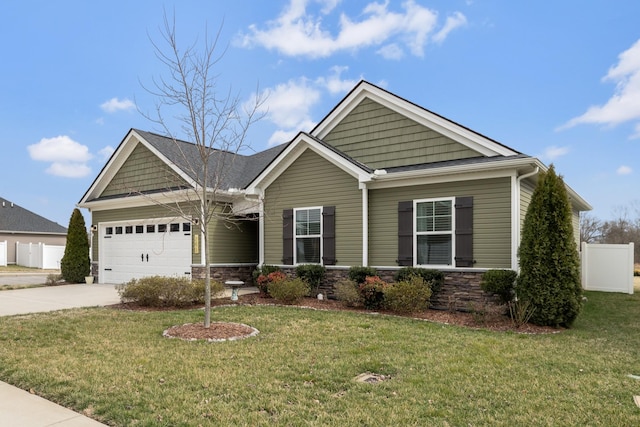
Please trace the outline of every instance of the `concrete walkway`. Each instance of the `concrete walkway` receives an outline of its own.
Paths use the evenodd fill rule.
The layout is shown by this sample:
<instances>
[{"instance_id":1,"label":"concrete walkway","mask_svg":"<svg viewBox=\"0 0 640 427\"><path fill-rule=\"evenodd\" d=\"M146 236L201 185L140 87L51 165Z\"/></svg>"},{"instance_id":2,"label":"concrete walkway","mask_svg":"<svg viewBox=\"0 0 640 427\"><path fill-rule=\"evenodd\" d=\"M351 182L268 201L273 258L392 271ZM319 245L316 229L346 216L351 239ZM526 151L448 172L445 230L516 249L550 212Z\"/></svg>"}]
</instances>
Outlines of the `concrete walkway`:
<instances>
[{"instance_id":1,"label":"concrete walkway","mask_svg":"<svg viewBox=\"0 0 640 427\"><path fill-rule=\"evenodd\" d=\"M104 306L119 303L120 299L114 285L100 284L79 284L0 291L0 316L8 316L83 307ZM23 390L0 381L0 427L8 426L25 427L92 427L106 426L94 420ZM245 288L240 290L239 294L258 292L257 288ZM232 290L226 290L223 298L229 298Z\"/></svg>"}]
</instances>

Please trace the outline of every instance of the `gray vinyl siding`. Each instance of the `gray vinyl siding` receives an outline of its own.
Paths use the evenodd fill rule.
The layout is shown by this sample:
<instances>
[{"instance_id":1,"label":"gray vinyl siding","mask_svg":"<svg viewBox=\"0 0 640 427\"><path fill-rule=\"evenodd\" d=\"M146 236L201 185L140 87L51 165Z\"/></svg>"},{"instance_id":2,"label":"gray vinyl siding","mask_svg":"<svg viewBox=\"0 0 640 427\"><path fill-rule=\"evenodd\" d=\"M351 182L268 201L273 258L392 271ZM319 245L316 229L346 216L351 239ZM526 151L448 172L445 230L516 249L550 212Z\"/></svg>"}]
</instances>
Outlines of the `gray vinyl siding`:
<instances>
[{"instance_id":1,"label":"gray vinyl siding","mask_svg":"<svg viewBox=\"0 0 640 427\"><path fill-rule=\"evenodd\" d=\"M371 266L395 266L398 253L398 202L420 199L473 196L473 258L477 261L474 268L511 268L511 206L510 177L484 180L455 182L427 185L371 190L369 194L369 260Z\"/></svg>"},{"instance_id":2,"label":"gray vinyl siding","mask_svg":"<svg viewBox=\"0 0 640 427\"><path fill-rule=\"evenodd\" d=\"M369 99L365 99L334 128L329 134L325 136L324 141L332 145L353 158L375 169L468 158L481 156L482 155L404 116Z\"/></svg>"},{"instance_id":3,"label":"gray vinyl siding","mask_svg":"<svg viewBox=\"0 0 640 427\"><path fill-rule=\"evenodd\" d=\"M338 265L362 265L362 195L356 179L308 149L267 188L265 195L265 263L270 264L281 264L283 242L282 215L283 209L323 206L335 206L336 257Z\"/></svg>"},{"instance_id":4,"label":"gray vinyl siding","mask_svg":"<svg viewBox=\"0 0 640 427\"><path fill-rule=\"evenodd\" d=\"M100 197L110 196L164 189L174 188L181 185L185 185L185 181L174 173L167 165L154 154L139 142L130 155L101 194Z\"/></svg>"},{"instance_id":5,"label":"gray vinyl siding","mask_svg":"<svg viewBox=\"0 0 640 427\"><path fill-rule=\"evenodd\" d=\"M580 212L576 208L572 206L572 223L573 229L574 239L576 243L578 250L580 250Z\"/></svg>"}]
</instances>

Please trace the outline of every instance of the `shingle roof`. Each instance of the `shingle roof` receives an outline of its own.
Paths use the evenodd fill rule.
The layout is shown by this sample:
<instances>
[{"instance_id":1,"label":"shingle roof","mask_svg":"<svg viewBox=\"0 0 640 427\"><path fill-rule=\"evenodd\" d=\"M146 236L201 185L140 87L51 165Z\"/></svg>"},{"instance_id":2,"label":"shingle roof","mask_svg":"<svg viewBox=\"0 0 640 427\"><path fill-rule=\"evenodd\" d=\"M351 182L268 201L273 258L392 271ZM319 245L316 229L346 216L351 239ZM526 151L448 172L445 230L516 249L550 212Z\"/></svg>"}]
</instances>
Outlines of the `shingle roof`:
<instances>
[{"instance_id":1,"label":"shingle roof","mask_svg":"<svg viewBox=\"0 0 640 427\"><path fill-rule=\"evenodd\" d=\"M26 209L21 207L14 203L0 197L0 232L18 232L31 233L54 234L67 234L67 228L45 218Z\"/></svg>"},{"instance_id":2,"label":"shingle roof","mask_svg":"<svg viewBox=\"0 0 640 427\"><path fill-rule=\"evenodd\" d=\"M216 149L209 149L208 180L209 186L215 186L223 190L227 190L231 188L244 188L286 148L287 144L283 144L249 156ZM195 144L181 140L177 140L150 132L134 129L143 138L191 178L195 181L202 182L203 170L199 147ZM219 184L215 181L219 179Z\"/></svg>"},{"instance_id":3,"label":"shingle roof","mask_svg":"<svg viewBox=\"0 0 640 427\"><path fill-rule=\"evenodd\" d=\"M531 159L530 156L523 154L517 154L519 155L507 156L479 157L475 157L460 159L436 162L386 168L385 169L387 173L396 173L417 170L421 170L434 169L453 166L459 166L473 164L494 163L516 159Z\"/></svg>"}]
</instances>

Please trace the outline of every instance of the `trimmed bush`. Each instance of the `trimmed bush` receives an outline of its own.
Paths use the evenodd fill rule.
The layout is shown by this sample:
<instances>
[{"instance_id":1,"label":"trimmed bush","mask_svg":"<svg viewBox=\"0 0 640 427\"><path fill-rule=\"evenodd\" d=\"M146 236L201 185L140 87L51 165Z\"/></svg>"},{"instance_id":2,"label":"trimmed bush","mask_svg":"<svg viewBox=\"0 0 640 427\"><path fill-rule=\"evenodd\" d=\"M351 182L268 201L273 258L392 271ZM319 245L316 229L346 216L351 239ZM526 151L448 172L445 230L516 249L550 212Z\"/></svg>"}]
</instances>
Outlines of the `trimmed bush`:
<instances>
[{"instance_id":1,"label":"trimmed bush","mask_svg":"<svg viewBox=\"0 0 640 427\"><path fill-rule=\"evenodd\" d=\"M293 278L295 279L278 280L270 283L268 289L270 295L276 300L285 304L294 304L310 293L310 287L305 281L300 278Z\"/></svg>"},{"instance_id":2,"label":"trimmed bush","mask_svg":"<svg viewBox=\"0 0 640 427\"><path fill-rule=\"evenodd\" d=\"M414 313L428 309L432 292L431 288L429 283L424 281L422 277L415 275L406 280L391 284L384 289L384 304L386 308L394 312L405 314Z\"/></svg>"},{"instance_id":3,"label":"trimmed bush","mask_svg":"<svg viewBox=\"0 0 640 427\"><path fill-rule=\"evenodd\" d=\"M438 292L444 284L444 273L438 270L412 267L403 267L395 274L394 278L395 282L399 282L410 281L412 276L420 276L424 281L430 285L432 293Z\"/></svg>"},{"instance_id":4,"label":"trimmed bush","mask_svg":"<svg viewBox=\"0 0 640 427\"><path fill-rule=\"evenodd\" d=\"M134 279L124 284L118 285L117 290L123 303L134 302L142 306L153 307L183 307L199 303L204 303L205 287L205 283L201 280L191 280L187 278L177 277L150 276L139 279ZM211 280L211 296L221 293L225 287L219 282Z\"/></svg>"},{"instance_id":5,"label":"trimmed bush","mask_svg":"<svg viewBox=\"0 0 640 427\"><path fill-rule=\"evenodd\" d=\"M484 291L493 294L497 294L500 298L502 303L509 303L513 298L516 279L518 274L512 270L505 270L495 269L493 270L488 270L483 274L480 285Z\"/></svg>"},{"instance_id":6,"label":"trimmed bush","mask_svg":"<svg viewBox=\"0 0 640 427\"><path fill-rule=\"evenodd\" d=\"M372 277L377 276L377 272L375 268L371 267L358 266L354 266L349 269L348 278L358 284L361 284L365 282L366 277Z\"/></svg>"},{"instance_id":7,"label":"trimmed bush","mask_svg":"<svg viewBox=\"0 0 640 427\"><path fill-rule=\"evenodd\" d=\"M64 254L61 260L61 273L65 281L69 283L84 283L86 276L89 276L90 272L89 244L87 232L84 219L79 209L75 208L72 213L69 224Z\"/></svg>"},{"instance_id":8,"label":"trimmed bush","mask_svg":"<svg viewBox=\"0 0 640 427\"><path fill-rule=\"evenodd\" d=\"M384 298L384 289L390 285L377 276L366 276L364 283L359 284L359 291L363 299L363 303L365 308L372 310L383 308Z\"/></svg>"},{"instance_id":9,"label":"trimmed bush","mask_svg":"<svg viewBox=\"0 0 640 427\"><path fill-rule=\"evenodd\" d=\"M261 293L265 296L270 296L269 291L269 287L271 283L286 280L287 278L286 274L279 270L275 270L265 275L263 274L259 275L256 281L256 284Z\"/></svg>"},{"instance_id":10,"label":"trimmed bush","mask_svg":"<svg viewBox=\"0 0 640 427\"><path fill-rule=\"evenodd\" d=\"M335 295L337 300L341 302L348 307L359 307L363 306L363 300L362 296L359 291L358 285L355 281L351 280L342 280L335 285Z\"/></svg>"},{"instance_id":11,"label":"trimmed bush","mask_svg":"<svg viewBox=\"0 0 640 427\"><path fill-rule=\"evenodd\" d=\"M257 284L258 277L261 275L268 276L270 273L275 272L281 271L281 268L277 266L264 264L260 267L258 267L252 272L252 276L255 284L256 282Z\"/></svg>"},{"instance_id":12,"label":"trimmed bush","mask_svg":"<svg viewBox=\"0 0 640 427\"><path fill-rule=\"evenodd\" d=\"M319 292L319 288L321 283L324 278L326 273L326 269L324 266L317 264L304 264L296 266L296 276L300 278L307 283L312 291L316 294Z\"/></svg>"}]
</instances>

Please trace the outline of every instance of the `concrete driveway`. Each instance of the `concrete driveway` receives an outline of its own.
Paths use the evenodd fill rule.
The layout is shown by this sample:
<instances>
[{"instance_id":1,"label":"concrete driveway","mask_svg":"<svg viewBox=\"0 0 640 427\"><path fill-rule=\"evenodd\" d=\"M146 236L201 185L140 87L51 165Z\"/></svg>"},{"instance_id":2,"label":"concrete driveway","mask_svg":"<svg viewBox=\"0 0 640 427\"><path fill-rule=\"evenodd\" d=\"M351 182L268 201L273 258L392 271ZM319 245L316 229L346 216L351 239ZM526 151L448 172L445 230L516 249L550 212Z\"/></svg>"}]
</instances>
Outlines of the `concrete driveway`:
<instances>
[{"instance_id":1,"label":"concrete driveway","mask_svg":"<svg viewBox=\"0 0 640 427\"><path fill-rule=\"evenodd\" d=\"M75 284L71 285L51 286L34 288L0 291L0 316L4 316L51 311L81 307L104 306L119 303L120 299L114 285L102 284Z\"/></svg>"}]
</instances>

